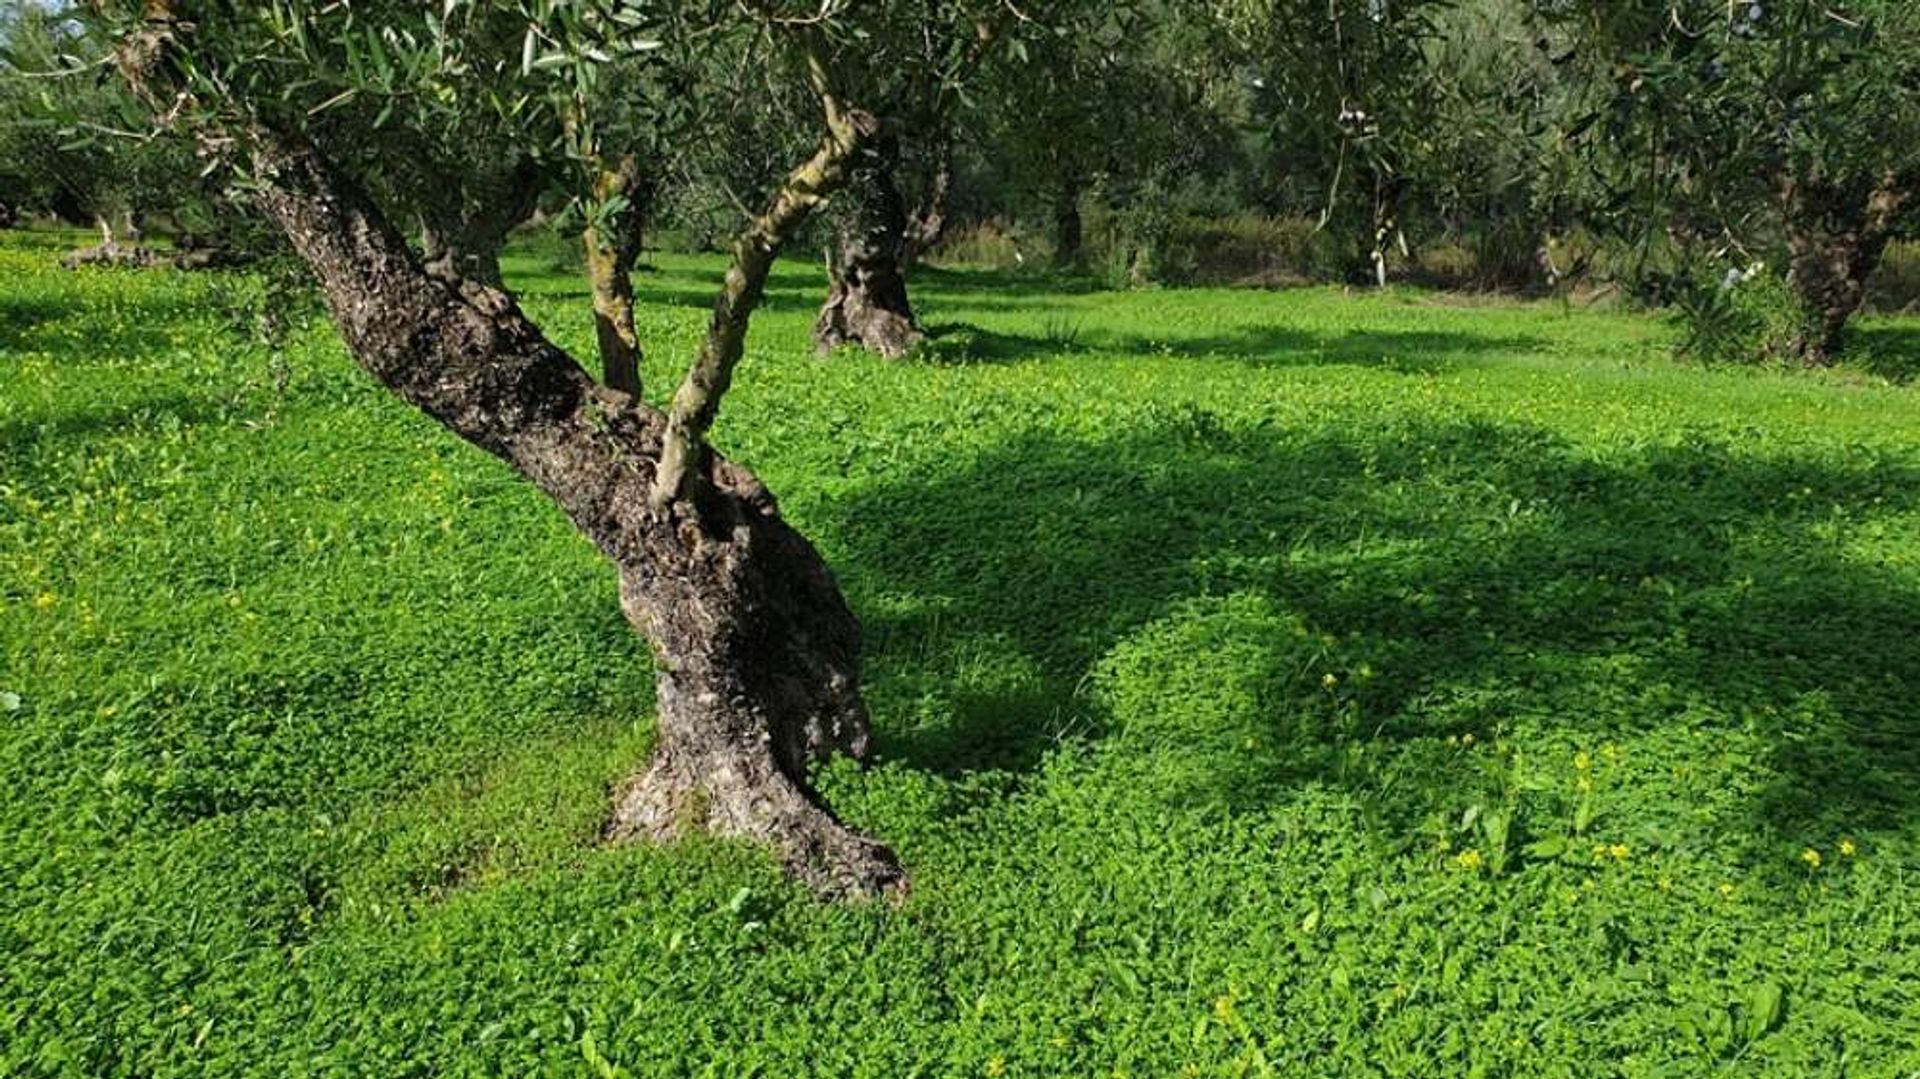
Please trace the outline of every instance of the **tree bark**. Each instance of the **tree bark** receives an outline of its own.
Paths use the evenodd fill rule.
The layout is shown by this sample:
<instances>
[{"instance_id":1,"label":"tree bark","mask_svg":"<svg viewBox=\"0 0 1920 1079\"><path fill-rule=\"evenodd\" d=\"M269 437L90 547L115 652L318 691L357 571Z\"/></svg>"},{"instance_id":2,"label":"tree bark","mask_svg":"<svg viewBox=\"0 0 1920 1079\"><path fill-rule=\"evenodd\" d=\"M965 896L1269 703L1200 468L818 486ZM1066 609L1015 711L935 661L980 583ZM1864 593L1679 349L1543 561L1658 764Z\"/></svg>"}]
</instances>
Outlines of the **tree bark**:
<instances>
[{"instance_id":1,"label":"tree bark","mask_svg":"<svg viewBox=\"0 0 1920 1079\"><path fill-rule=\"evenodd\" d=\"M617 197L625 205L599 224L589 223L583 234L586 268L592 292L597 342L605 386L639 399L642 394L640 368L642 349L635 322L632 270L640 255L651 187L633 155L627 155L611 168L601 168L593 180L595 199L604 206Z\"/></svg>"},{"instance_id":2,"label":"tree bark","mask_svg":"<svg viewBox=\"0 0 1920 1079\"><path fill-rule=\"evenodd\" d=\"M627 395L608 392L533 326L505 292L470 279L447 279L427 272L365 194L304 142L256 130L253 151L263 206L315 272L351 354L374 377L466 440L506 461L548 495L619 570L622 610L658 657L658 744L650 765L620 789L608 836L664 839L695 829L765 841L796 876L827 896L870 894L903 886L903 874L887 849L843 826L817 799L807 780L807 765L831 753L867 754L871 736L858 682L859 627L816 551L782 519L768 491L746 470L704 449L698 410L717 407L717 392L665 415ZM774 251L831 187L831 168L813 189L796 190L806 177L797 171L771 212L742 236L737 256L696 369L719 368L700 385L723 387Z\"/></svg>"},{"instance_id":3,"label":"tree bark","mask_svg":"<svg viewBox=\"0 0 1920 1079\"><path fill-rule=\"evenodd\" d=\"M1084 240L1080 203L1081 191L1078 181L1068 177L1062 180L1056 189L1053 209L1055 246L1053 262L1056 268L1066 270L1078 267L1081 259Z\"/></svg>"},{"instance_id":4,"label":"tree bark","mask_svg":"<svg viewBox=\"0 0 1920 1079\"><path fill-rule=\"evenodd\" d=\"M895 176L899 153L897 137L885 133L850 167L847 184L848 208L838 223L836 243L829 261L830 291L812 331L817 347L823 354L848 343L892 359L905 356L923 337L910 303L905 276L907 215Z\"/></svg>"},{"instance_id":5,"label":"tree bark","mask_svg":"<svg viewBox=\"0 0 1920 1079\"><path fill-rule=\"evenodd\" d=\"M1914 179L1889 172L1877 178L1862 194L1858 186L1827 182L1817 178L1789 177L1782 181L1781 201L1790 257L1789 280L1803 312L1805 327L1788 346L1794 357L1807 366L1829 366L1843 348L1846 326L1864 301L1867 283L1880 262L1899 217L1913 193Z\"/></svg>"},{"instance_id":6,"label":"tree bark","mask_svg":"<svg viewBox=\"0 0 1920 1079\"><path fill-rule=\"evenodd\" d=\"M498 256L511 232L528 219L536 208L543 178L539 164L529 157L521 157L512 169L488 182L472 183L462 198L450 198L443 211L430 214L421 229L422 263L428 272L450 281L466 281L498 289L505 288Z\"/></svg>"}]
</instances>

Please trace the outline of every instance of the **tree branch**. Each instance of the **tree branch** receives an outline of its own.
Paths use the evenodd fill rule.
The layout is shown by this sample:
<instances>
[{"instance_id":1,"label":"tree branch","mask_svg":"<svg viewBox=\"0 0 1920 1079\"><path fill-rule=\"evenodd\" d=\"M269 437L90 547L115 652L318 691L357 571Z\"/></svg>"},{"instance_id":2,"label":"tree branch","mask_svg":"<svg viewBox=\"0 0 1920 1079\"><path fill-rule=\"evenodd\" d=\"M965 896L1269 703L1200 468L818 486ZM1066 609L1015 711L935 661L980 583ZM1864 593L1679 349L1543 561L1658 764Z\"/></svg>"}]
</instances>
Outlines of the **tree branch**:
<instances>
[{"instance_id":1,"label":"tree branch","mask_svg":"<svg viewBox=\"0 0 1920 1079\"><path fill-rule=\"evenodd\" d=\"M833 87L821 33L810 28L801 32L806 45L809 73L822 105L826 128L815 154L790 174L765 212L752 220L734 242L732 259L698 354L673 397L650 502L657 509L687 495L705 455L705 439L740 358L751 315L762 298L767 275L778 252L828 198L844 184L848 163L878 128L872 115L847 106Z\"/></svg>"}]
</instances>

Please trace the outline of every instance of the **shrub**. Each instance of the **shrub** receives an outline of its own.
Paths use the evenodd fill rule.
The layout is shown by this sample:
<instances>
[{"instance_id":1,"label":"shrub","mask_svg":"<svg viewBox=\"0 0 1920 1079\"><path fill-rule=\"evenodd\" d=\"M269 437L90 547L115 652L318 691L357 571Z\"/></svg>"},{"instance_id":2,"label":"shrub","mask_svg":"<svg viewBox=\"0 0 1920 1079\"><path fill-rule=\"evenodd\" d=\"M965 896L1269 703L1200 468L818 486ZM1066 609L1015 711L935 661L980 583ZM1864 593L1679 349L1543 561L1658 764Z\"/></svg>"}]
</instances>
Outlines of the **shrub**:
<instances>
[{"instance_id":1,"label":"shrub","mask_svg":"<svg viewBox=\"0 0 1920 1079\"><path fill-rule=\"evenodd\" d=\"M1000 217L949 229L928 257L942 265L1008 270L1046 263L1051 256L1051 246L1030 235L1016 224Z\"/></svg>"},{"instance_id":2,"label":"shrub","mask_svg":"<svg viewBox=\"0 0 1920 1079\"><path fill-rule=\"evenodd\" d=\"M1678 349L1682 354L1707 363L1757 363L1784 360L1793 355L1794 345L1808 331L1808 318L1781 274L1757 261L1744 268L1736 266L1726 268L1717 279L1692 275L1677 279L1671 290L1672 315L1684 335Z\"/></svg>"}]
</instances>

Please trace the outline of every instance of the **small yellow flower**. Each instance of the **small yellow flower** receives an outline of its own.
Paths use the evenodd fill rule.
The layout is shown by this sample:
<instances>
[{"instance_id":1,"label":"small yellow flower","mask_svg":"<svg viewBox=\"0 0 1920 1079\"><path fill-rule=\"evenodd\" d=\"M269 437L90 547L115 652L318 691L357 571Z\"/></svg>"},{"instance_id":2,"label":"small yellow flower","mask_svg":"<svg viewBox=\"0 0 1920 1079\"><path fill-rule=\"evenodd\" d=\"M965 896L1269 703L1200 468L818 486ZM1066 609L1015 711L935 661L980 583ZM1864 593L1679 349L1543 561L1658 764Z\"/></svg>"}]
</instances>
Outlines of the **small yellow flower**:
<instances>
[{"instance_id":1,"label":"small yellow flower","mask_svg":"<svg viewBox=\"0 0 1920 1079\"><path fill-rule=\"evenodd\" d=\"M1629 856L1630 850L1627 844L1621 843L1616 843L1611 845L1607 848L1607 852L1614 860L1619 861L1625 860Z\"/></svg>"},{"instance_id":2,"label":"small yellow flower","mask_svg":"<svg viewBox=\"0 0 1920 1079\"><path fill-rule=\"evenodd\" d=\"M1321 681L1324 688L1331 689L1338 685L1339 680L1338 676L1331 672L1326 672L1323 676Z\"/></svg>"},{"instance_id":3,"label":"small yellow flower","mask_svg":"<svg viewBox=\"0 0 1920 1079\"><path fill-rule=\"evenodd\" d=\"M33 603L37 609L44 610L49 609L55 605L58 601L57 597L51 592L43 592L35 596Z\"/></svg>"},{"instance_id":4,"label":"small yellow flower","mask_svg":"<svg viewBox=\"0 0 1920 1079\"><path fill-rule=\"evenodd\" d=\"M1842 838L1838 845L1838 849L1840 854L1845 857L1853 857L1857 852L1856 846L1850 838Z\"/></svg>"},{"instance_id":5,"label":"small yellow flower","mask_svg":"<svg viewBox=\"0 0 1920 1079\"><path fill-rule=\"evenodd\" d=\"M1590 777L1583 775L1576 780L1576 788L1581 793L1590 793L1593 789L1593 784Z\"/></svg>"},{"instance_id":6,"label":"small yellow flower","mask_svg":"<svg viewBox=\"0 0 1920 1079\"><path fill-rule=\"evenodd\" d=\"M1215 999L1213 1007L1213 1013L1216 1019L1223 1023L1231 1021L1235 1014L1235 1005L1232 997L1223 995Z\"/></svg>"},{"instance_id":7,"label":"small yellow flower","mask_svg":"<svg viewBox=\"0 0 1920 1079\"><path fill-rule=\"evenodd\" d=\"M1583 750L1576 753L1573 760L1574 766L1577 770L1584 771L1590 767L1591 763L1591 756Z\"/></svg>"},{"instance_id":8,"label":"small yellow flower","mask_svg":"<svg viewBox=\"0 0 1920 1079\"><path fill-rule=\"evenodd\" d=\"M1799 858L1813 869L1818 869L1822 863L1822 857L1818 850L1810 847L1803 850Z\"/></svg>"},{"instance_id":9,"label":"small yellow flower","mask_svg":"<svg viewBox=\"0 0 1920 1079\"><path fill-rule=\"evenodd\" d=\"M1478 870L1483 865L1483 857L1477 849L1470 848L1459 853L1453 860L1455 865L1462 869L1470 871Z\"/></svg>"},{"instance_id":10,"label":"small yellow flower","mask_svg":"<svg viewBox=\"0 0 1920 1079\"><path fill-rule=\"evenodd\" d=\"M1004 1057L995 1054L986 1062L985 1071L986 1075L995 1079L1005 1074L1006 1068Z\"/></svg>"},{"instance_id":11,"label":"small yellow flower","mask_svg":"<svg viewBox=\"0 0 1920 1079\"><path fill-rule=\"evenodd\" d=\"M1718 889L1722 897L1731 898L1735 891L1734 885L1730 883L1722 883Z\"/></svg>"},{"instance_id":12,"label":"small yellow flower","mask_svg":"<svg viewBox=\"0 0 1920 1079\"><path fill-rule=\"evenodd\" d=\"M1461 744L1469 747L1473 745L1475 741L1475 735L1469 731L1461 735Z\"/></svg>"}]
</instances>

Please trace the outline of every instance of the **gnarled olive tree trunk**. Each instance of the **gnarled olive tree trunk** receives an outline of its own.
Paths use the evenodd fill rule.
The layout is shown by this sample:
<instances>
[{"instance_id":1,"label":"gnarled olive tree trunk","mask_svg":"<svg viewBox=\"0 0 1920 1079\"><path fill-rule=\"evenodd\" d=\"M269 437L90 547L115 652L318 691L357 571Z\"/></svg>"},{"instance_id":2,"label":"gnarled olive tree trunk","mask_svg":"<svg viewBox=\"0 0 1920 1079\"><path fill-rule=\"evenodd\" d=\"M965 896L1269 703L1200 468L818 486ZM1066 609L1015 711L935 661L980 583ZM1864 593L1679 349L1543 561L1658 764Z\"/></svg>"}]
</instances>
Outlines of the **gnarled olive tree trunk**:
<instances>
[{"instance_id":1,"label":"gnarled olive tree trunk","mask_svg":"<svg viewBox=\"0 0 1920 1079\"><path fill-rule=\"evenodd\" d=\"M658 742L651 764L621 787L608 834L664 839L692 828L767 841L793 873L826 895L868 894L900 886L903 874L887 849L845 827L821 804L808 784L807 765L830 753L866 754L871 736L858 682L859 627L815 549L783 520L772 498L750 472L706 450L702 438L742 346L746 325L776 251L841 178L839 163L857 140L837 135L789 179L773 208L741 236L705 345L670 415L602 387L524 317L510 296L488 284L429 273L362 191L305 143L260 130L253 153L263 205L315 272L351 354L375 378L468 441L501 458L551 498L618 569L623 612L658 656Z\"/></svg>"},{"instance_id":2,"label":"gnarled olive tree trunk","mask_svg":"<svg viewBox=\"0 0 1920 1079\"><path fill-rule=\"evenodd\" d=\"M817 347L824 352L850 343L892 359L906 355L923 337L910 303L906 284L907 214L896 176L899 153L897 137L885 133L850 166L846 189L847 208L840 213L829 261L829 292L812 331Z\"/></svg>"},{"instance_id":3,"label":"gnarled olive tree trunk","mask_svg":"<svg viewBox=\"0 0 1920 1079\"><path fill-rule=\"evenodd\" d=\"M1783 178L1780 199L1789 251L1789 281L1804 313L1805 327L1789 346L1798 359L1811 367L1831 364L1843 345L1846 325L1864 302L1868 281L1879 264L1900 216L1914 193L1917 178L1889 172L1866 184L1846 184L1805 177Z\"/></svg>"}]
</instances>

